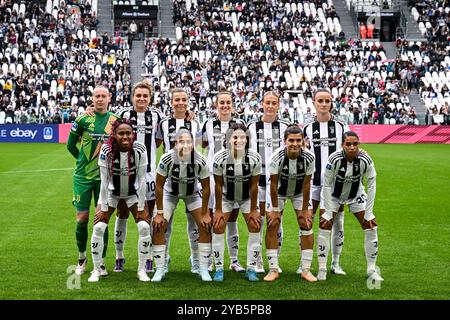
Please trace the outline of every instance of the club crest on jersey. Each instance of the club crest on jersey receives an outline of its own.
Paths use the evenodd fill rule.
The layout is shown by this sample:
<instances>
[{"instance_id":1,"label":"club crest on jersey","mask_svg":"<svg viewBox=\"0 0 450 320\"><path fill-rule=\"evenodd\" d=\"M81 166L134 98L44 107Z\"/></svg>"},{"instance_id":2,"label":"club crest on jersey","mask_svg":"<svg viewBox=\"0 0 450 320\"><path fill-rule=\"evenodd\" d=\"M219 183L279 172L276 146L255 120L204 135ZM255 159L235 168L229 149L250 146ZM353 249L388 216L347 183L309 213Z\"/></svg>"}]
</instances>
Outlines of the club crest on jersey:
<instances>
[{"instance_id":1,"label":"club crest on jersey","mask_svg":"<svg viewBox=\"0 0 450 320\"><path fill-rule=\"evenodd\" d=\"M216 168L218 168L218 164L217 163L213 163L213 167Z\"/></svg>"},{"instance_id":2,"label":"club crest on jersey","mask_svg":"<svg viewBox=\"0 0 450 320\"><path fill-rule=\"evenodd\" d=\"M356 164L354 165L355 171L359 171L359 164Z\"/></svg>"},{"instance_id":3,"label":"club crest on jersey","mask_svg":"<svg viewBox=\"0 0 450 320\"><path fill-rule=\"evenodd\" d=\"M78 125L77 121L76 123L75 121L72 126L72 131L77 131Z\"/></svg>"},{"instance_id":4,"label":"club crest on jersey","mask_svg":"<svg viewBox=\"0 0 450 320\"><path fill-rule=\"evenodd\" d=\"M330 133L333 134L334 134L335 127L334 129L334 127L330 127Z\"/></svg>"},{"instance_id":5,"label":"club crest on jersey","mask_svg":"<svg viewBox=\"0 0 450 320\"><path fill-rule=\"evenodd\" d=\"M103 152L100 156L101 161L102 160L106 160L106 156Z\"/></svg>"},{"instance_id":6,"label":"club crest on jersey","mask_svg":"<svg viewBox=\"0 0 450 320\"><path fill-rule=\"evenodd\" d=\"M331 164L327 164L326 167L326 169L331 170L332 168Z\"/></svg>"},{"instance_id":7,"label":"club crest on jersey","mask_svg":"<svg viewBox=\"0 0 450 320\"><path fill-rule=\"evenodd\" d=\"M165 167L163 163L160 163L159 166L161 169L164 169Z\"/></svg>"},{"instance_id":8,"label":"club crest on jersey","mask_svg":"<svg viewBox=\"0 0 450 320\"><path fill-rule=\"evenodd\" d=\"M249 164L244 164L244 169L247 170L249 169Z\"/></svg>"},{"instance_id":9,"label":"club crest on jersey","mask_svg":"<svg viewBox=\"0 0 450 320\"><path fill-rule=\"evenodd\" d=\"M151 116L147 116L146 119L147 122L150 122L151 120Z\"/></svg>"}]
</instances>

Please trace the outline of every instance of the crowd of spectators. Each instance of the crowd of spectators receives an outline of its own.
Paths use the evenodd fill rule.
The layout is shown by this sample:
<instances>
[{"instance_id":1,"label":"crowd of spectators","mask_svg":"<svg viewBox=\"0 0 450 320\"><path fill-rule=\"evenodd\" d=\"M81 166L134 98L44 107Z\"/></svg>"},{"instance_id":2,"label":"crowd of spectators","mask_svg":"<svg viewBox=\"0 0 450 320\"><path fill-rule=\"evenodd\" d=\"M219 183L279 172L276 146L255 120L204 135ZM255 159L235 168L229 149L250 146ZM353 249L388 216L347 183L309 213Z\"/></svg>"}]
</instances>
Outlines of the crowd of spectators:
<instances>
[{"instance_id":1,"label":"crowd of spectators","mask_svg":"<svg viewBox=\"0 0 450 320\"><path fill-rule=\"evenodd\" d=\"M90 99L94 85L101 84L111 87L113 110L119 105L129 103L130 93L129 51L127 42L119 38L112 39L108 34L97 35L96 30L97 21L95 8L90 0L66 1L57 1L1 1L0 9L0 123L63 123L72 121L91 103Z\"/></svg>"},{"instance_id":2,"label":"crowd of spectators","mask_svg":"<svg viewBox=\"0 0 450 320\"><path fill-rule=\"evenodd\" d=\"M256 117L260 111L260 102L264 91L274 89L283 94L281 115L293 121L302 122L309 118L313 109L312 94L317 87L329 87L336 101L335 113L350 123L417 123L415 111L399 88L399 79L394 62L387 59L382 44L376 41L363 41L345 38L334 6L331 1L317 0L303 3L279 0L254 2L218 1L180 1L174 0L174 23L178 30L178 41L172 42L166 39L149 39L146 43L146 60L147 72L156 84L158 93L155 102L162 107L167 106L167 92L170 87L178 86L185 87L192 97L192 107L207 116L213 113L213 95L224 88L233 92L238 113L247 120Z\"/></svg>"},{"instance_id":3,"label":"crowd of spectators","mask_svg":"<svg viewBox=\"0 0 450 320\"><path fill-rule=\"evenodd\" d=\"M427 0L410 0L411 12L413 16L418 23L422 34L426 37L427 41L415 41L398 40L397 45L399 49L399 56L397 60L403 82L406 89L416 90L424 101L426 109L425 124L449 124L448 117L448 108L450 101L450 39L449 35L450 19L450 2L446 0L431 1Z\"/></svg>"}]
</instances>

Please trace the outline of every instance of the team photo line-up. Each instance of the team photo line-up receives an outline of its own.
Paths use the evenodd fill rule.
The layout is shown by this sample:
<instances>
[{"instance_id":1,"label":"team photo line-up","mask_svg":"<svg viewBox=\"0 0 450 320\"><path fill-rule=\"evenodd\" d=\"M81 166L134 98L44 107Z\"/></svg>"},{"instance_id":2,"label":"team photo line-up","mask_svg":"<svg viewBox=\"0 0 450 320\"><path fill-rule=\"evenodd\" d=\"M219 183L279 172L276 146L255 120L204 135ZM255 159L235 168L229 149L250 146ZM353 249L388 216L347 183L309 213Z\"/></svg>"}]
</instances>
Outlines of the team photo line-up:
<instances>
[{"instance_id":1,"label":"team photo line-up","mask_svg":"<svg viewBox=\"0 0 450 320\"><path fill-rule=\"evenodd\" d=\"M89 210L93 197L96 209L90 243L93 266L88 282L97 282L108 273L104 263L108 240L108 223L112 214L116 212L114 239L116 254L114 272L123 272L125 263L124 250L129 213L133 214L138 230L138 259L137 276L140 281L161 282L169 271L171 239L174 213L180 199L184 200L190 249L189 261L191 272L197 274L202 281L224 281L225 232L230 262L230 270L243 273L248 281L260 281L258 273L265 273L262 252L264 241L269 270L262 280L276 281L282 272L278 262L283 240L283 213L287 200L290 199L298 221L301 254L298 273L302 279L312 282L327 280L327 256L331 247L331 272L338 275L346 275L339 262L344 240L344 205L347 205L362 226L368 278L373 281L383 281L376 266L378 251L377 223L373 211L376 189L376 171L371 157L361 148L358 135L331 114L332 96L328 89L317 89L313 96L316 115L313 121L301 127L278 118L280 99L278 93L269 90L262 97L262 116L247 123L235 117L232 94L227 91L218 91L215 102L216 116L200 124L193 112L189 111L189 96L183 88L172 88L170 99L172 114L167 117L151 105L152 87L150 81L142 80L134 85L132 91L132 106L115 114L109 111L110 93L106 86L96 86L93 91L91 107L73 123L66 147L76 160L76 166L73 176L73 204L76 210L76 238L79 254L76 275L85 273L88 259L87 254ZM247 258L246 265L242 266L238 260L239 238L237 218L241 210L248 229ZM313 221L318 208L320 217L316 243L319 273L315 277L311 271L314 244ZM164 152L157 164L157 150L162 143Z\"/></svg>"}]
</instances>

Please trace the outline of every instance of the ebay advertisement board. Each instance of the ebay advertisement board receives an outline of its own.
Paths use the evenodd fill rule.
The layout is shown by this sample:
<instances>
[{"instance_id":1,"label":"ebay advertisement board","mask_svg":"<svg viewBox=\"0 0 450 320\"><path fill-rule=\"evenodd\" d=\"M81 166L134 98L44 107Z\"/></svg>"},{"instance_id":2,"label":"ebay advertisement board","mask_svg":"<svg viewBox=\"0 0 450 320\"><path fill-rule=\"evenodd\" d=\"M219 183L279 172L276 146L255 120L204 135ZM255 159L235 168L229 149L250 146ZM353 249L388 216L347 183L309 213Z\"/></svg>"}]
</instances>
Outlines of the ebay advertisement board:
<instances>
[{"instance_id":1,"label":"ebay advertisement board","mask_svg":"<svg viewBox=\"0 0 450 320\"><path fill-rule=\"evenodd\" d=\"M44 124L46 125L38 124L2 124L0 127L0 142L24 142L28 143L41 142L59 142L59 129L58 125L50 124Z\"/></svg>"}]
</instances>

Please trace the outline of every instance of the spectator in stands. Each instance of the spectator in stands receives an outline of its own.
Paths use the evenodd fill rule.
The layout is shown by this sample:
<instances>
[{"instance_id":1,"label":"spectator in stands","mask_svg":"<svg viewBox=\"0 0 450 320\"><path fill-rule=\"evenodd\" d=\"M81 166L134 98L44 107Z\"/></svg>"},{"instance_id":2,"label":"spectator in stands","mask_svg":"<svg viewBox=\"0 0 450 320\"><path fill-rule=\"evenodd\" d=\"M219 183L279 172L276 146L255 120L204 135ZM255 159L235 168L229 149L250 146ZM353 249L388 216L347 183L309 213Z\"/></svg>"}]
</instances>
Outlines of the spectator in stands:
<instances>
[{"instance_id":1,"label":"spectator in stands","mask_svg":"<svg viewBox=\"0 0 450 320\"><path fill-rule=\"evenodd\" d=\"M130 23L128 30L129 32L129 36L131 39L131 41L135 39L138 31L138 27L134 20ZM131 44L130 47L131 49Z\"/></svg>"},{"instance_id":2,"label":"spectator in stands","mask_svg":"<svg viewBox=\"0 0 450 320\"><path fill-rule=\"evenodd\" d=\"M367 37L367 32L366 25L362 22L361 21L359 26L360 38L362 39L366 39Z\"/></svg>"},{"instance_id":3,"label":"spectator in stands","mask_svg":"<svg viewBox=\"0 0 450 320\"><path fill-rule=\"evenodd\" d=\"M367 38L371 39L373 38L373 34L374 30L375 27L373 23L369 22L367 26Z\"/></svg>"},{"instance_id":4,"label":"spectator in stands","mask_svg":"<svg viewBox=\"0 0 450 320\"><path fill-rule=\"evenodd\" d=\"M442 115L442 120L443 120L441 124L444 125L450 125L448 110L448 102L445 102L445 105L440 108L440 115Z\"/></svg>"}]
</instances>

